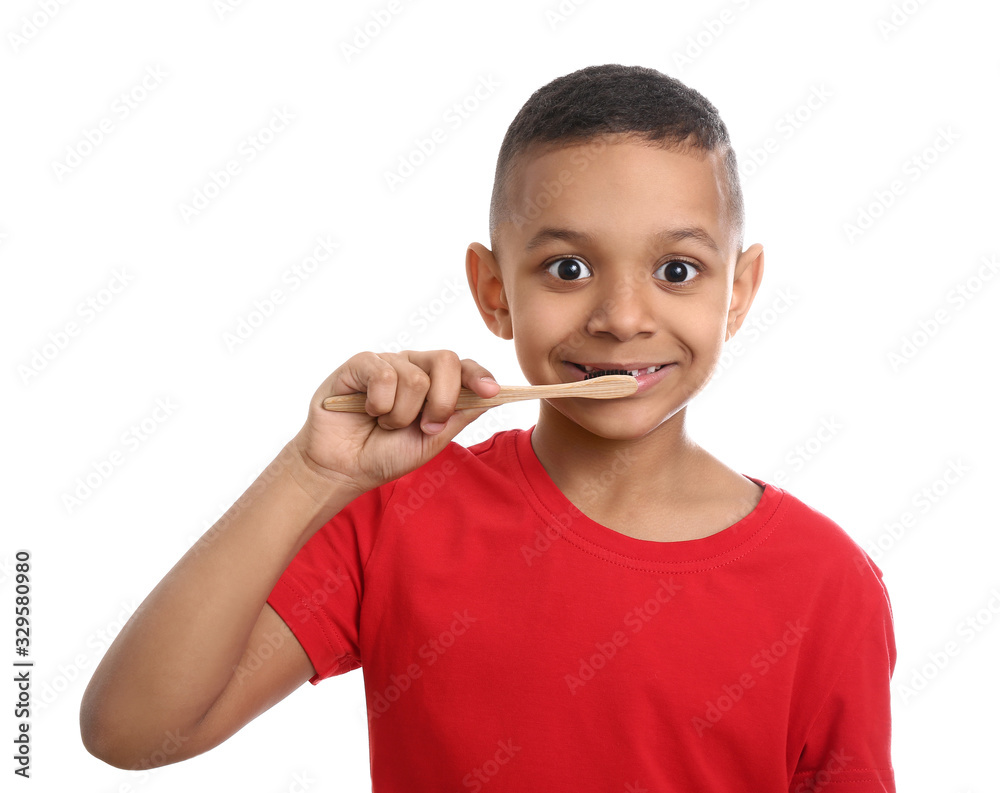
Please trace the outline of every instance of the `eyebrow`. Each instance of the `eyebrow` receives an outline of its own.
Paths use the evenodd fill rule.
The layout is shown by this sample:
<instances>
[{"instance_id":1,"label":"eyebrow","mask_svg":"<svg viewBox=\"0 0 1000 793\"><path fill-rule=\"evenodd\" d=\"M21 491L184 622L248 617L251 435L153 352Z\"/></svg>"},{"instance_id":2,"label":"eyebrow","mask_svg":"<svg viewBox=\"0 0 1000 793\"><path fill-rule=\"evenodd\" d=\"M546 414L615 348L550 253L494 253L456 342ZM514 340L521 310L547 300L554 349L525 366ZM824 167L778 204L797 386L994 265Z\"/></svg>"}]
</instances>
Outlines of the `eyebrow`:
<instances>
[{"instance_id":1,"label":"eyebrow","mask_svg":"<svg viewBox=\"0 0 1000 793\"><path fill-rule=\"evenodd\" d=\"M542 246L551 241L566 241L572 243L594 245L594 238L587 233L571 229L551 227L544 227L531 237L525 246L525 250L529 251ZM718 245L707 231L699 227L692 226L663 230L651 236L652 240L660 244L667 244L674 243L687 239L694 240L719 255L720 250Z\"/></svg>"}]
</instances>

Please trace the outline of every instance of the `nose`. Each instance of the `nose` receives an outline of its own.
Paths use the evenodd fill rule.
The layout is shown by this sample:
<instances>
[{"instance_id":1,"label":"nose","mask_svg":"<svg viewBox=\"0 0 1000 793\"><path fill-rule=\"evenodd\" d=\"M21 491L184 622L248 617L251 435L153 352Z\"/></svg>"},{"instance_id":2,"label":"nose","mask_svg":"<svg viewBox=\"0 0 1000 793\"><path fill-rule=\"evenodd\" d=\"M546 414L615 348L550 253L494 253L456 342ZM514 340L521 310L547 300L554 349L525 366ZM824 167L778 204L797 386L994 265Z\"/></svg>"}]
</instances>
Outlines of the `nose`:
<instances>
[{"instance_id":1,"label":"nose","mask_svg":"<svg viewBox=\"0 0 1000 793\"><path fill-rule=\"evenodd\" d=\"M651 284L643 285L636 282L636 276L629 271L614 278L609 290L601 290L602 301L591 310L585 329L592 335L608 333L623 341L642 333L651 333L655 331L655 319L651 305L655 286Z\"/></svg>"}]
</instances>

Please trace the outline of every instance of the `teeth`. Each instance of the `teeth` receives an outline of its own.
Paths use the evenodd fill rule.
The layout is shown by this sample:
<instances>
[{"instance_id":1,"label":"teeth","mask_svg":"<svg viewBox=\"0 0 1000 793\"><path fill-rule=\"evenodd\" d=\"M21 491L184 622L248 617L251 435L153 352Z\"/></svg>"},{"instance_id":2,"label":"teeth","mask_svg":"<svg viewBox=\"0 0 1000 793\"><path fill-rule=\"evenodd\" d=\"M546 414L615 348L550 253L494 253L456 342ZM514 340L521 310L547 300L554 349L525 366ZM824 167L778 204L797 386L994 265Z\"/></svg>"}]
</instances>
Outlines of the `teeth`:
<instances>
[{"instance_id":1,"label":"teeth","mask_svg":"<svg viewBox=\"0 0 1000 793\"><path fill-rule=\"evenodd\" d=\"M631 370L627 372L632 376L637 377L641 374L651 374L662 368L662 366L651 366L644 370ZM597 368L586 365L582 365L586 373L589 373L599 371ZM616 369L621 367L612 367Z\"/></svg>"}]
</instances>

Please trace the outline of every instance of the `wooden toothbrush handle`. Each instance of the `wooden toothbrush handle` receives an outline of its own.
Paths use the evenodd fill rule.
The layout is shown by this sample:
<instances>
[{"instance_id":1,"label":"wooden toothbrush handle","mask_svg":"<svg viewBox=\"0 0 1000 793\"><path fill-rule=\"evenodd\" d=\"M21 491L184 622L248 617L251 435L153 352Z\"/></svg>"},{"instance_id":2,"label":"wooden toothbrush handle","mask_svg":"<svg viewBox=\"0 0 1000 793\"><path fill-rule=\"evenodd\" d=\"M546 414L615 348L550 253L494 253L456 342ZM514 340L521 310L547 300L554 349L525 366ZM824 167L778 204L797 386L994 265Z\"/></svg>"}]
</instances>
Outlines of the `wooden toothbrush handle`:
<instances>
[{"instance_id":1,"label":"wooden toothbrush handle","mask_svg":"<svg viewBox=\"0 0 1000 793\"><path fill-rule=\"evenodd\" d=\"M466 388L460 390L455 410L471 409L497 406L506 403L541 397L543 395L534 390L535 387L501 386L499 391L494 397L488 398L481 397L471 390ZM325 409L338 412L365 413L366 393L353 393L345 395L333 396L324 399L323 405Z\"/></svg>"},{"instance_id":2,"label":"wooden toothbrush handle","mask_svg":"<svg viewBox=\"0 0 1000 793\"><path fill-rule=\"evenodd\" d=\"M493 397L485 398L466 388L460 390L455 410L472 409L496 406L507 403L531 399L577 397L605 399L627 396L635 392L638 386L636 379L626 375L611 375L584 381L533 386L501 386L499 392ZM323 407L328 410L340 412L365 413L366 392L327 397L323 402Z\"/></svg>"}]
</instances>

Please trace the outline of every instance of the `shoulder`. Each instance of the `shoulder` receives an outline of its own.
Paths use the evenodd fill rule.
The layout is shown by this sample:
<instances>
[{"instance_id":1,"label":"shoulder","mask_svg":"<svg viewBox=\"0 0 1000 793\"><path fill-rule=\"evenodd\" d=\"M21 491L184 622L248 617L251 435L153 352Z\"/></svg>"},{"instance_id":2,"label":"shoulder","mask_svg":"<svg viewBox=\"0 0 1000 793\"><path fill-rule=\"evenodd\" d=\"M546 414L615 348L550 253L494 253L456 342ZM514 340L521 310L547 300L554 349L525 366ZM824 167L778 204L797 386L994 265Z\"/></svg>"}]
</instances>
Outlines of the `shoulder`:
<instances>
[{"instance_id":1,"label":"shoulder","mask_svg":"<svg viewBox=\"0 0 1000 793\"><path fill-rule=\"evenodd\" d=\"M406 476L410 476L423 469L439 469L460 473L464 476L474 477L490 470L508 468L516 459L515 448L519 434L526 431L519 429L497 431L487 439L465 446L453 440L437 455L420 468Z\"/></svg>"},{"instance_id":2,"label":"shoulder","mask_svg":"<svg viewBox=\"0 0 1000 793\"><path fill-rule=\"evenodd\" d=\"M774 516L777 523L771 538L800 572L808 578L819 596L829 598L845 609L860 608L868 612L880 607L890 610L888 595L882 571L846 530L826 514L802 501L787 490L768 484L779 498L779 505Z\"/></svg>"},{"instance_id":3,"label":"shoulder","mask_svg":"<svg viewBox=\"0 0 1000 793\"><path fill-rule=\"evenodd\" d=\"M817 682L818 690L826 692L849 668L848 677L862 667L861 675L880 675L891 674L896 660L893 616L889 592L881 570L845 529L827 515L784 490L775 487L775 495L780 495L780 503L774 514L778 523L765 545L771 546L769 571L775 580L767 585L789 602L790 608L811 628L809 645L812 649L808 662L802 658L816 681L829 680L830 684ZM883 684L865 677L875 687Z\"/></svg>"},{"instance_id":4,"label":"shoulder","mask_svg":"<svg viewBox=\"0 0 1000 793\"><path fill-rule=\"evenodd\" d=\"M391 482L387 500L419 500L441 490L457 490L470 497L475 497L482 488L488 488L491 495L497 495L507 487L514 477L517 464L514 446L518 434L525 430L515 429L496 432L492 437L467 447L452 441L439 453L421 466Z\"/></svg>"}]
</instances>

